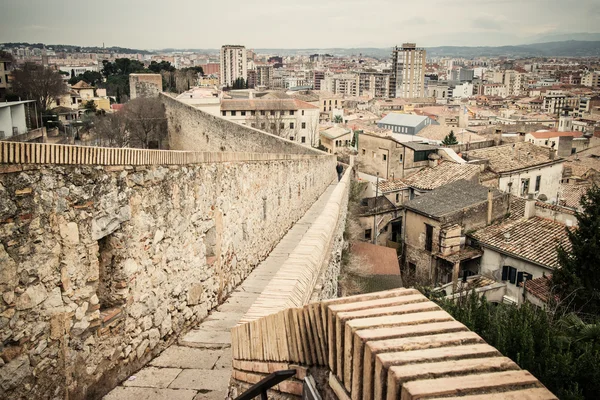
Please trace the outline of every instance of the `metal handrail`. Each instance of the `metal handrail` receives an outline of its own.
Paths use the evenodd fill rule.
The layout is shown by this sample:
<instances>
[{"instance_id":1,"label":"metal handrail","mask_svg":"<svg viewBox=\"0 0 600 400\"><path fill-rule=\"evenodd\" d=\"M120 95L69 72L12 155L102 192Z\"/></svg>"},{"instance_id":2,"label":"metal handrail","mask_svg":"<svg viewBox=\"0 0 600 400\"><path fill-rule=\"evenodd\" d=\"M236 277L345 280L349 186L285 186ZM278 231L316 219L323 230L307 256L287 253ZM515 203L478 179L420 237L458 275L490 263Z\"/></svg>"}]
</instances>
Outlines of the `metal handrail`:
<instances>
[{"instance_id":1,"label":"metal handrail","mask_svg":"<svg viewBox=\"0 0 600 400\"><path fill-rule=\"evenodd\" d=\"M296 374L296 370L293 369L289 370L283 370L277 371L267 376L263 379L249 388L249 389L236 398L235 400L250 400L259 395L261 396L261 400L267 400L267 390L268 390L279 383L292 377Z\"/></svg>"}]
</instances>

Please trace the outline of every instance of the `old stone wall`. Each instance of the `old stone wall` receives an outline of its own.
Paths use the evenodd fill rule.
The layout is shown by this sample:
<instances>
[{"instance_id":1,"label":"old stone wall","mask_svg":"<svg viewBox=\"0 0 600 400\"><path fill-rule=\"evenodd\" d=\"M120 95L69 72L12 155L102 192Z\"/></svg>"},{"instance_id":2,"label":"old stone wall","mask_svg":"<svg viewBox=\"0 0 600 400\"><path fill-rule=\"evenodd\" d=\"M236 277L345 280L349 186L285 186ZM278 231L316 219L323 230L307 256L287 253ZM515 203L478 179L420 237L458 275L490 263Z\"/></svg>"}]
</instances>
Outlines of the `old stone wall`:
<instances>
[{"instance_id":1,"label":"old stone wall","mask_svg":"<svg viewBox=\"0 0 600 400\"><path fill-rule=\"evenodd\" d=\"M0 177L0 398L98 398L150 359L190 326L201 320L264 258L290 227L304 213L335 177L335 159L331 157L246 162L215 162L191 165L147 166L116 166L36 165L14 166Z\"/></svg>"},{"instance_id":2,"label":"old stone wall","mask_svg":"<svg viewBox=\"0 0 600 400\"><path fill-rule=\"evenodd\" d=\"M162 91L162 76L159 74L130 74L129 78L130 84L130 96L132 100L139 97L143 98L154 97L158 96Z\"/></svg>"},{"instance_id":3,"label":"old stone wall","mask_svg":"<svg viewBox=\"0 0 600 400\"><path fill-rule=\"evenodd\" d=\"M173 150L200 151L219 151L296 154L324 155L326 153L256 129L238 124L210 114L162 94L160 97L165 105L166 112L169 123L169 147Z\"/></svg>"}]
</instances>

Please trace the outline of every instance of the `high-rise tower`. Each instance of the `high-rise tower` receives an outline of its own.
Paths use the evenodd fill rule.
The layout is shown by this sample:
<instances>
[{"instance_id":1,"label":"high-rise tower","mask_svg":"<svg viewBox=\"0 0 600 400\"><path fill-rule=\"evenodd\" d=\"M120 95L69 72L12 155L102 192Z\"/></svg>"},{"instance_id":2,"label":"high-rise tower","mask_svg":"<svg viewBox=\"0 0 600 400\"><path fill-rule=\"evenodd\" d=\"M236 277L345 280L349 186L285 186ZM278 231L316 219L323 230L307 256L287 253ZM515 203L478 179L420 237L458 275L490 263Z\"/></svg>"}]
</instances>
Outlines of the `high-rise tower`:
<instances>
[{"instance_id":1,"label":"high-rise tower","mask_svg":"<svg viewBox=\"0 0 600 400\"><path fill-rule=\"evenodd\" d=\"M400 47L394 47L392 54L392 74L390 78L390 97L405 98L412 98L425 97L424 83L426 60L426 53L425 49L417 48L415 43L405 43Z\"/></svg>"}]
</instances>

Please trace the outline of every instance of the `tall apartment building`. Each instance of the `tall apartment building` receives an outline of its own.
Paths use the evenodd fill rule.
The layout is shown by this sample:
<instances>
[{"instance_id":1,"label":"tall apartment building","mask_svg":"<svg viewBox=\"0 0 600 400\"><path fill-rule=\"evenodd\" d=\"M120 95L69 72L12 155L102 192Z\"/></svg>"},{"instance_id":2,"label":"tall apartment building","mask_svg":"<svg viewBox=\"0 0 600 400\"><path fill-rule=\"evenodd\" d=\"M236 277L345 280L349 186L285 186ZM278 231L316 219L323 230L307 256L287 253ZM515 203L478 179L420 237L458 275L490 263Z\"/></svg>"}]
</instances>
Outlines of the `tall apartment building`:
<instances>
[{"instance_id":1,"label":"tall apartment building","mask_svg":"<svg viewBox=\"0 0 600 400\"><path fill-rule=\"evenodd\" d=\"M11 71L12 61L7 59L6 60L0 59L0 99L4 99L8 90L11 88Z\"/></svg>"},{"instance_id":2,"label":"tall apartment building","mask_svg":"<svg viewBox=\"0 0 600 400\"><path fill-rule=\"evenodd\" d=\"M261 86L265 86L269 89L272 85L273 77L274 74L272 65L256 65L257 79L257 85Z\"/></svg>"},{"instance_id":3,"label":"tall apartment building","mask_svg":"<svg viewBox=\"0 0 600 400\"><path fill-rule=\"evenodd\" d=\"M372 98L388 98L389 94L390 74L381 72L359 72L359 96L368 96Z\"/></svg>"},{"instance_id":4,"label":"tall apartment building","mask_svg":"<svg viewBox=\"0 0 600 400\"><path fill-rule=\"evenodd\" d=\"M313 73L313 89L316 90L321 90L321 81L325 79L325 71L319 71L315 70Z\"/></svg>"},{"instance_id":5,"label":"tall apartment building","mask_svg":"<svg viewBox=\"0 0 600 400\"><path fill-rule=\"evenodd\" d=\"M340 95L344 95L354 97L359 95L359 75L355 73L346 73L344 74L326 74L324 79L321 81L320 90L328 91L329 92Z\"/></svg>"},{"instance_id":6,"label":"tall apartment building","mask_svg":"<svg viewBox=\"0 0 600 400\"><path fill-rule=\"evenodd\" d=\"M581 84L584 86L593 87L600 87L600 71L596 71L594 72L589 72L583 76L581 80Z\"/></svg>"},{"instance_id":7,"label":"tall apartment building","mask_svg":"<svg viewBox=\"0 0 600 400\"><path fill-rule=\"evenodd\" d=\"M417 48L415 43L405 43L400 47L394 47L392 54L392 73L390 79L390 97L405 98L416 98L425 96L424 82L425 80L426 54L425 49Z\"/></svg>"},{"instance_id":8,"label":"tall apartment building","mask_svg":"<svg viewBox=\"0 0 600 400\"><path fill-rule=\"evenodd\" d=\"M518 96L522 94L522 86L523 74L513 70L505 70L503 76L503 83L507 88L508 96Z\"/></svg>"},{"instance_id":9,"label":"tall apartment building","mask_svg":"<svg viewBox=\"0 0 600 400\"><path fill-rule=\"evenodd\" d=\"M220 85L227 87L231 87L238 78L242 78L247 82L247 52L244 46L236 45L225 45L221 47L220 60Z\"/></svg>"}]
</instances>

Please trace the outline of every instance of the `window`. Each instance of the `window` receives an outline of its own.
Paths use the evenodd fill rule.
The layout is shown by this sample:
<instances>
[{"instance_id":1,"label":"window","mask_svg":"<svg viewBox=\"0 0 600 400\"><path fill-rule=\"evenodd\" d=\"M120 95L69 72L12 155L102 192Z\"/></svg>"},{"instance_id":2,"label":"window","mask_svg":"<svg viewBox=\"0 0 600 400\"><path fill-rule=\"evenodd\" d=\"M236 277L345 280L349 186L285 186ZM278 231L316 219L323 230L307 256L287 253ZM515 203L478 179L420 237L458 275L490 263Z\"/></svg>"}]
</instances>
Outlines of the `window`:
<instances>
[{"instance_id":1,"label":"window","mask_svg":"<svg viewBox=\"0 0 600 400\"><path fill-rule=\"evenodd\" d=\"M302 122L301 124L301 128L304 129L306 129L306 122Z\"/></svg>"},{"instance_id":2,"label":"window","mask_svg":"<svg viewBox=\"0 0 600 400\"><path fill-rule=\"evenodd\" d=\"M260 112L262 116L266 115L265 112L266 111L262 111Z\"/></svg>"},{"instance_id":3,"label":"window","mask_svg":"<svg viewBox=\"0 0 600 400\"><path fill-rule=\"evenodd\" d=\"M398 243L401 241L402 226L402 222L401 220L397 222L392 222L391 226L392 230L391 235L391 241Z\"/></svg>"},{"instance_id":4,"label":"window","mask_svg":"<svg viewBox=\"0 0 600 400\"><path fill-rule=\"evenodd\" d=\"M236 116L236 111L231 111L231 116Z\"/></svg>"},{"instance_id":5,"label":"window","mask_svg":"<svg viewBox=\"0 0 600 400\"><path fill-rule=\"evenodd\" d=\"M326 106L327 103L325 99L323 102L324 107L325 106Z\"/></svg>"},{"instance_id":6,"label":"window","mask_svg":"<svg viewBox=\"0 0 600 400\"><path fill-rule=\"evenodd\" d=\"M261 129L265 129L266 127L266 123L265 122L261 122Z\"/></svg>"},{"instance_id":7,"label":"window","mask_svg":"<svg viewBox=\"0 0 600 400\"><path fill-rule=\"evenodd\" d=\"M292 136L291 135L289 139L291 140L289 141L294 141L294 137Z\"/></svg>"},{"instance_id":8,"label":"window","mask_svg":"<svg viewBox=\"0 0 600 400\"><path fill-rule=\"evenodd\" d=\"M60 106L60 101L58 98L56 101L56 105L59 106ZM0 82L1 84L1 80L0 78Z\"/></svg>"},{"instance_id":9,"label":"window","mask_svg":"<svg viewBox=\"0 0 600 400\"><path fill-rule=\"evenodd\" d=\"M304 116L305 114L304 115L304 110L302 110L301 115Z\"/></svg>"},{"instance_id":10,"label":"window","mask_svg":"<svg viewBox=\"0 0 600 400\"><path fill-rule=\"evenodd\" d=\"M306 137L302 136L304 137L301 137L301 143L306 143Z\"/></svg>"},{"instance_id":11,"label":"window","mask_svg":"<svg viewBox=\"0 0 600 400\"><path fill-rule=\"evenodd\" d=\"M290 129L294 129L294 123L292 122L290 122L290 126L289 124Z\"/></svg>"},{"instance_id":12,"label":"window","mask_svg":"<svg viewBox=\"0 0 600 400\"><path fill-rule=\"evenodd\" d=\"M276 123L271 123L270 125L270 129L273 130L275 130L276 125L274 124Z\"/></svg>"},{"instance_id":13,"label":"window","mask_svg":"<svg viewBox=\"0 0 600 400\"><path fill-rule=\"evenodd\" d=\"M256 128L256 123L252 122L251 125L252 128Z\"/></svg>"},{"instance_id":14,"label":"window","mask_svg":"<svg viewBox=\"0 0 600 400\"><path fill-rule=\"evenodd\" d=\"M371 240L372 236L372 229L366 229L364 233L364 236L365 240Z\"/></svg>"},{"instance_id":15,"label":"window","mask_svg":"<svg viewBox=\"0 0 600 400\"><path fill-rule=\"evenodd\" d=\"M244 116L246 116L246 111L241 111L241 115Z\"/></svg>"},{"instance_id":16,"label":"window","mask_svg":"<svg viewBox=\"0 0 600 400\"><path fill-rule=\"evenodd\" d=\"M222 116L226 116L226 111L222 111Z\"/></svg>"},{"instance_id":17,"label":"window","mask_svg":"<svg viewBox=\"0 0 600 400\"><path fill-rule=\"evenodd\" d=\"M399 156L399 163L402 163L403 161L403 156L401 153Z\"/></svg>"},{"instance_id":18,"label":"window","mask_svg":"<svg viewBox=\"0 0 600 400\"><path fill-rule=\"evenodd\" d=\"M387 155L385 154L383 154L383 161L386 161L387 159Z\"/></svg>"},{"instance_id":19,"label":"window","mask_svg":"<svg viewBox=\"0 0 600 400\"><path fill-rule=\"evenodd\" d=\"M273 116L275 116L275 111L271 110L273 111L270 111L270 115Z\"/></svg>"},{"instance_id":20,"label":"window","mask_svg":"<svg viewBox=\"0 0 600 400\"><path fill-rule=\"evenodd\" d=\"M292 116L296 113L295 112L294 110L290 110L289 112L290 114L288 115Z\"/></svg>"},{"instance_id":21,"label":"window","mask_svg":"<svg viewBox=\"0 0 600 400\"><path fill-rule=\"evenodd\" d=\"M530 179L528 178L526 178L521 180L521 196L524 196L528 194L529 192Z\"/></svg>"},{"instance_id":22,"label":"window","mask_svg":"<svg viewBox=\"0 0 600 400\"><path fill-rule=\"evenodd\" d=\"M537 192L541 191L540 190L541 182L541 176L542 175L536 177L535 190Z\"/></svg>"},{"instance_id":23,"label":"window","mask_svg":"<svg viewBox=\"0 0 600 400\"><path fill-rule=\"evenodd\" d=\"M526 272L518 272L517 275L516 285L519 286L524 280L528 281L532 279L533 279L533 275Z\"/></svg>"},{"instance_id":24,"label":"window","mask_svg":"<svg viewBox=\"0 0 600 400\"><path fill-rule=\"evenodd\" d=\"M510 281L510 283L516 284L517 276L517 269L511 266L508 266L504 265L502 271L502 281Z\"/></svg>"},{"instance_id":25,"label":"window","mask_svg":"<svg viewBox=\"0 0 600 400\"><path fill-rule=\"evenodd\" d=\"M331 107L332 101L332 100L329 100L329 104Z\"/></svg>"},{"instance_id":26,"label":"window","mask_svg":"<svg viewBox=\"0 0 600 400\"><path fill-rule=\"evenodd\" d=\"M400 199L400 194L398 193L396 193L395 198L396 203L399 203Z\"/></svg>"},{"instance_id":27,"label":"window","mask_svg":"<svg viewBox=\"0 0 600 400\"><path fill-rule=\"evenodd\" d=\"M425 245L425 250L430 252L432 251L433 233L433 226L426 224L425 225L426 230Z\"/></svg>"},{"instance_id":28,"label":"window","mask_svg":"<svg viewBox=\"0 0 600 400\"><path fill-rule=\"evenodd\" d=\"M366 154L366 150L364 149L362 149L362 155L365 155Z\"/></svg>"},{"instance_id":29,"label":"window","mask_svg":"<svg viewBox=\"0 0 600 400\"><path fill-rule=\"evenodd\" d=\"M373 150L372 153L372 158L376 159L374 158L376 158L376 154Z\"/></svg>"},{"instance_id":30,"label":"window","mask_svg":"<svg viewBox=\"0 0 600 400\"><path fill-rule=\"evenodd\" d=\"M254 110L252 111L251 112L251 116L255 116L256 112Z\"/></svg>"},{"instance_id":31,"label":"window","mask_svg":"<svg viewBox=\"0 0 600 400\"><path fill-rule=\"evenodd\" d=\"M284 122L280 122L280 129L284 129L285 127L285 123Z\"/></svg>"}]
</instances>

